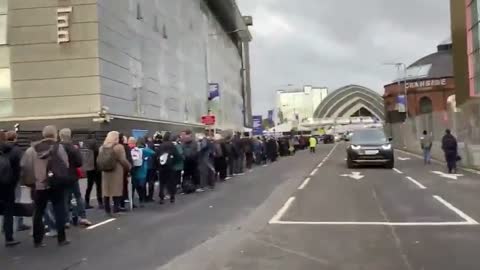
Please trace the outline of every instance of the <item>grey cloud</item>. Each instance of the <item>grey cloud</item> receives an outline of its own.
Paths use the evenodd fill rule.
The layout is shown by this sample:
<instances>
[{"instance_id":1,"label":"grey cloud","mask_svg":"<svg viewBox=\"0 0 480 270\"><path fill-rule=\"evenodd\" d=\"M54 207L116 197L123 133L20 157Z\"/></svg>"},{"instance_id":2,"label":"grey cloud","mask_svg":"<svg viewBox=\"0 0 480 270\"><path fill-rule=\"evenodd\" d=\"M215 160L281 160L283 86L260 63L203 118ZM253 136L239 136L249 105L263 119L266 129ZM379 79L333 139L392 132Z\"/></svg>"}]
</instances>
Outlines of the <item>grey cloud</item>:
<instances>
[{"instance_id":1,"label":"grey cloud","mask_svg":"<svg viewBox=\"0 0 480 270\"><path fill-rule=\"evenodd\" d=\"M436 45L450 35L449 22L449 7L448 0L306 0L237 0L238 4L244 14L254 15L252 53L252 79L254 112L263 114L269 109L274 108L274 91L291 82L297 86L308 84L328 87L332 90L350 83L360 84L371 88L379 92L383 92L383 86L397 76L394 67L382 66L383 62L400 61L408 64L421 57L434 51Z\"/></svg>"}]
</instances>

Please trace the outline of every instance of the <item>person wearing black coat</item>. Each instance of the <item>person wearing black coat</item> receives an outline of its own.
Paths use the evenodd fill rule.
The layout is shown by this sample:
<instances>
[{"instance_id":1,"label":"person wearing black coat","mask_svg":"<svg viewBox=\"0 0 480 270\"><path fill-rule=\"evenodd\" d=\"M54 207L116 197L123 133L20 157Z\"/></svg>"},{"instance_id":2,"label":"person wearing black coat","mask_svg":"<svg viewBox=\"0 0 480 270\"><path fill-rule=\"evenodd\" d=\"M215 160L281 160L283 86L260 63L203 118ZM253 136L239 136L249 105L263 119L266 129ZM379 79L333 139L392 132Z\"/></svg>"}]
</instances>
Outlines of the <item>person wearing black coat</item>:
<instances>
[{"instance_id":1,"label":"person wearing black coat","mask_svg":"<svg viewBox=\"0 0 480 270\"><path fill-rule=\"evenodd\" d=\"M0 203L3 207L3 227L5 239L5 246L10 247L18 245L20 242L15 240L13 236L13 222L14 216L15 194L15 189L18 183L20 175L20 164L22 153L19 148L11 144L6 143L6 136L5 132L0 131L0 155L7 157L9 164L10 162L11 174L8 180L3 179L0 183Z\"/></svg>"},{"instance_id":2,"label":"person wearing black coat","mask_svg":"<svg viewBox=\"0 0 480 270\"><path fill-rule=\"evenodd\" d=\"M120 202L120 209L121 211L125 211L125 201L129 200L128 181L128 177L130 173L131 172L126 172L124 173L123 192L123 197ZM133 160L131 155L131 151L129 147L128 146L128 141L124 134L120 133L119 136L119 144L121 144L124 148L126 154L126 158L129 163L133 165Z\"/></svg>"},{"instance_id":3,"label":"person wearing black coat","mask_svg":"<svg viewBox=\"0 0 480 270\"><path fill-rule=\"evenodd\" d=\"M457 169L458 153L458 144L456 138L452 135L450 130L448 128L445 132L445 134L442 139L442 150L444 151L447 164L447 168L449 173L456 173Z\"/></svg>"},{"instance_id":4,"label":"person wearing black coat","mask_svg":"<svg viewBox=\"0 0 480 270\"><path fill-rule=\"evenodd\" d=\"M98 205L99 209L103 209L102 182L102 174L100 170L98 170L96 161L98 156L99 150L99 146L95 138L92 136L86 141L85 145L86 149L87 149L93 153L93 170L86 171L87 181L87 188L85 194L86 209L93 208L90 204L90 195L94 185L95 185Z\"/></svg>"}]
</instances>

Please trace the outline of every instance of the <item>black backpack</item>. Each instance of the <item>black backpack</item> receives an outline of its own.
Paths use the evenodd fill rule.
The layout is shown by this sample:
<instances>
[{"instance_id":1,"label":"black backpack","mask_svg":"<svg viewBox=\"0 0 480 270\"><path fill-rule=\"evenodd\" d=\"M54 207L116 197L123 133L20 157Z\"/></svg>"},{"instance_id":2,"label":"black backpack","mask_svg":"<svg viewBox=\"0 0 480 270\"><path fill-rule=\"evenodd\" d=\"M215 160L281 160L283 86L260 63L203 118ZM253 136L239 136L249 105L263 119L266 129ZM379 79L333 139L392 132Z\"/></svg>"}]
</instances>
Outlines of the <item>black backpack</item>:
<instances>
[{"instance_id":1,"label":"black backpack","mask_svg":"<svg viewBox=\"0 0 480 270\"><path fill-rule=\"evenodd\" d=\"M11 184L13 180L13 174L11 165L10 160L8 154L4 153L0 151L0 184Z\"/></svg>"},{"instance_id":2,"label":"black backpack","mask_svg":"<svg viewBox=\"0 0 480 270\"><path fill-rule=\"evenodd\" d=\"M47 174L47 182L50 187L55 189L60 188L64 188L69 186L75 183L76 177L72 175L69 169L67 164L63 161L59 155L59 144L54 144L56 145L52 146L50 151L46 169L47 171L46 176Z\"/></svg>"}]
</instances>

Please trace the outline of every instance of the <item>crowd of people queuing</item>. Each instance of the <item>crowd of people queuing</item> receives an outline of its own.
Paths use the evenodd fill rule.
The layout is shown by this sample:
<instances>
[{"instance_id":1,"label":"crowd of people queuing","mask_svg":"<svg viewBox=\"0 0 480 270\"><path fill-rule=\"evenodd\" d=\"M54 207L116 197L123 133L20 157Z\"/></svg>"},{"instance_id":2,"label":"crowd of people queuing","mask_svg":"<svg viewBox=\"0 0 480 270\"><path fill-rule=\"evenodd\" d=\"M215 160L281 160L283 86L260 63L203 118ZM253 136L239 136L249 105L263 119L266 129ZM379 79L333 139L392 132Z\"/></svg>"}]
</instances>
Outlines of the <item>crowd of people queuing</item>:
<instances>
[{"instance_id":1,"label":"crowd of people queuing","mask_svg":"<svg viewBox=\"0 0 480 270\"><path fill-rule=\"evenodd\" d=\"M30 187L33 204L32 222L34 247L44 247L44 236L57 237L59 247L70 243L64 230L72 225L89 227L92 223L87 219L87 209L93 208L91 197L94 185L96 192L96 207L104 210L109 217L115 217L133 208L143 208L146 203L153 202L158 198L158 203L164 204L166 199L175 204L177 193L181 192L186 194L213 189L218 181L225 181L234 176L243 174L255 164L262 165L276 161L279 156L293 155L297 150L316 146L316 142L302 136L280 138L252 137L247 133L227 131L215 134L212 129L196 135L190 130L186 130L177 135L169 132L157 132L154 136L141 138L128 137L116 131L110 131L103 142L98 142L93 136L84 141L76 142L72 141L72 131L67 128L59 130L54 126L46 126L42 132L43 139L33 143L24 153L16 143L16 133L0 131L0 215L3 215L3 230L6 246L11 247L20 244L14 238L14 221L16 217L17 231L32 229L23 223L23 218L14 216L29 216L18 212L16 200L20 195L20 186ZM78 180L83 178L87 178L87 188L83 197ZM155 184L158 183L158 193L155 197Z\"/></svg>"}]
</instances>

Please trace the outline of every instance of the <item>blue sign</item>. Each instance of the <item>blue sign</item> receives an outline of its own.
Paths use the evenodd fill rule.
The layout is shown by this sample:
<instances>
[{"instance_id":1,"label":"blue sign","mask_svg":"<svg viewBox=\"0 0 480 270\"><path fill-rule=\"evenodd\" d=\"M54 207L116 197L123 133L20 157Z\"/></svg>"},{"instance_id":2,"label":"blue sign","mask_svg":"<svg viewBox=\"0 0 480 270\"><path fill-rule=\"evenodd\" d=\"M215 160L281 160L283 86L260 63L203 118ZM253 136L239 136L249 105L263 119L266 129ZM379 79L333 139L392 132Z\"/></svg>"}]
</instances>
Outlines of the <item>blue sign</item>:
<instances>
[{"instance_id":1,"label":"blue sign","mask_svg":"<svg viewBox=\"0 0 480 270\"><path fill-rule=\"evenodd\" d=\"M210 83L209 86L209 93L208 99L211 100L215 99L215 98L220 96L219 88L219 84L217 83Z\"/></svg>"},{"instance_id":2,"label":"blue sign","mask_svg":"<svg viewBox=\"0 0 480 270\"><path fill-rule=\"evenodd\" d=\"M142 130L136 129L132 129L132 137L133 137L137 139L145 137L148 133L148 130Z\"/></svg>"},{"instance_id":3,"label":"blue sign","mask_svg":"<svg viewBox=\"0 0 480 270\"><path fill-rule=\"evenodd\" d=\"M252 132L254 136L264 135L263 134L263 128L262 124L263 118L261 115L256 115L252 116L253 123L253 127Z\"/></svg>"},{"instance_id":4,"label":"blue sign","mask_svg":"<svg viewBox=\"0 0 480 270\"><path fill-rule=\"evenodd\" d=\"M406 112L406 99L405 95L398 95L396 99L396 108L398 111L399 112Z\"/></svg>"}]
</instances>

